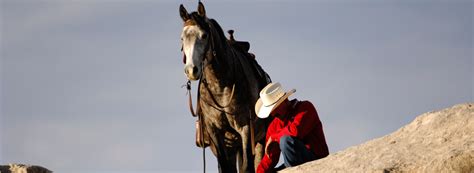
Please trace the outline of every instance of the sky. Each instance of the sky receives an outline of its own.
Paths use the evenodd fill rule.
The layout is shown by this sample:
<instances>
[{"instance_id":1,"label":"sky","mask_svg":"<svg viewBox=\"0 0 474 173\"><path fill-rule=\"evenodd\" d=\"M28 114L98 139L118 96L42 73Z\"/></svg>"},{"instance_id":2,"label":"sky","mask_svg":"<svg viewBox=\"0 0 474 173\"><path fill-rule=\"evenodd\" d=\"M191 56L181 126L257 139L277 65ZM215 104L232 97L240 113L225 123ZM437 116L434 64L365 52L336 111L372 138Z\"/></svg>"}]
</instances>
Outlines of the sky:
<instances>
[{"instance_id":1,"label":"sky","mask_svg":"<svg viewBox=\"0 0 474 173\"><path fill-rule=\"evenodd\" d=\"M188 113L186 91L180 86L186 82L180 49L180 35L183 25L177 9L182 2L189 12L196 10L198 1L104 0L0 0L0 164L23 163L42 165L56 172L66 173L149 172L202 172L201 150L194 145L194 118ZM249 41L259 63L275 81L280 82L286 90L294 88L298 91L291 98L311 101L319 112L331 154L395 131L423 113L438 110L462 103L473 102L474 85L473 68L473 0L422 0L408 1L379 0L295 1L283 0L231 1L205 0L205 5L208 17L216 19L224 30L234 29L236 39ZM216 160L207 148L207 171L217 172Z\"/></svg>"}]
</instances>

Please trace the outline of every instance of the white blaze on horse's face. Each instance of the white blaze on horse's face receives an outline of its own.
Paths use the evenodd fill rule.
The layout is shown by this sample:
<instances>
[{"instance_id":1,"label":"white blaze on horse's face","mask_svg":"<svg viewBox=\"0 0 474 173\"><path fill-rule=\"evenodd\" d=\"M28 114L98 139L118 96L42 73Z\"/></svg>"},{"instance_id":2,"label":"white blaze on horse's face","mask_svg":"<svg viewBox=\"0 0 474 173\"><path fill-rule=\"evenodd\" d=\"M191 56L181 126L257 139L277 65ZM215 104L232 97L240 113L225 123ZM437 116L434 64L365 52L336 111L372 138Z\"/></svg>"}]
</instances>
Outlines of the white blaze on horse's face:
<instances>
[{"instance_id":1,"label":"white blaze on horse's face","mask_svg":"<svg viewBox=\"0 0 474 173\"><path fill-rule=\"evenodd\" d=\"M184 27L181 36L183 48L183 51L186 57L185 62L184 70L186 75L189 80L198 80L202 72L202 68L203 62L205 56L206 46L208 42L207 39L207 34L201 28L196 25L189 25Z\"/></svg>"}]
</instances>

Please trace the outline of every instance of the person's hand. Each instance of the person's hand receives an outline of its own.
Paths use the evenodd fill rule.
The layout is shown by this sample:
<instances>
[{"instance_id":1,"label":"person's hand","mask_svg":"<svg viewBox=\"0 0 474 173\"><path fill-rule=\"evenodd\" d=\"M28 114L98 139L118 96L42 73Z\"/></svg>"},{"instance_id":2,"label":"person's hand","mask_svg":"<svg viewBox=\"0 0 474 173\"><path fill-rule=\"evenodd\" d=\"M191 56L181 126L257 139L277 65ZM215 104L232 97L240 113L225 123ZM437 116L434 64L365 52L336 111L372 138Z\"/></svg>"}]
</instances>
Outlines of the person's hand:
<instances>
[{"instance_id":1,"label":"person's hand","mask_svg":"<svg viewBox=\"0 0 474 173\"><path fill-rule=\"evenodd\" d=\"M272 139L272 137L269 137L268 141L266 142L265 149L265 154L268 158L269 157L268 153L269 147L270 146L272 142L274 142Z\"/></svg>"}]
</instances>

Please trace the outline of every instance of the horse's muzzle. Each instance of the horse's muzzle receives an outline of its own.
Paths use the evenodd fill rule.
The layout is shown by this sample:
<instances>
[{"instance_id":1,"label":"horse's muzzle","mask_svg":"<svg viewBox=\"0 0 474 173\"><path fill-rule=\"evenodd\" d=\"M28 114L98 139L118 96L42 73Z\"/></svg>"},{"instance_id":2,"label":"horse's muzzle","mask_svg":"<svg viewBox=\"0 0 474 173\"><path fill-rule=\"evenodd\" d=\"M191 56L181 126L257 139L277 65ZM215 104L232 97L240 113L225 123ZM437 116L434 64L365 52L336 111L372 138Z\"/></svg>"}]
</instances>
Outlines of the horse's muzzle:
<instances>
[{"instance_id":1,"label":"horse's muzzle","mask_svg":"<svg viewBox=\"0 0 474 173\"><path fill-rule=\"evenodd\" d=\"M184 70L186 75L189 80L198 80L200 75L199 72L200 74L199 68L193 65L188 65L190 66L186 66Z\"/></svg>"}]
</instances>

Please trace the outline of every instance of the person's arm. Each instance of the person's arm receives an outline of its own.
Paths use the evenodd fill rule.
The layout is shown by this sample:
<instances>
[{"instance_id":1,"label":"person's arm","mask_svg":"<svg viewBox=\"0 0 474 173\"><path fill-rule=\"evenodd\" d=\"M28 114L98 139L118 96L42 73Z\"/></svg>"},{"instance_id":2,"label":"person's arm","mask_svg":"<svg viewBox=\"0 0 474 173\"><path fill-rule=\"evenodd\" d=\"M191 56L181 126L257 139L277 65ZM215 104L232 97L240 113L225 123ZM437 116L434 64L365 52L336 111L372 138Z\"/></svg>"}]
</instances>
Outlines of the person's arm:
<instances>
[{"instance_id":1,"label":"person's arm","mask_svg":"<svg viewBox=\"0 0 474 173\"><path fill-rule=\"evenodd\" d=\"M257 168L257 173L264 173L273 172L273 169L276 165L278 163L280 151L278 147L272 147L268 149L271 151L264 151L264 153L269 153L267 154L269 155L265 154ZM279 120L273 120L270 124L267 130L265 143L267 143L270 138L272 135L277 133L277 122L275 122ZM271 140L275 143L277 141ZM264 149L266 149L265 147L264 145Z\"/></svg>"},{"instance_id":2,"label":"person's arm","mask_svg":"<svg viewBox=\"0 0 474 173\"><path fill-rule=\"evenodd\" d=\"M275 172L274 169L278 162L280 155L280 149L277 147L272 147L271 149L270 147L269 155L267 155L265 154L263 158L257 168L257 173L270 173Z\"/></svg>"},{"instance_id":3,"label":"person's arm","mask_svg":"<svg viewBox=\"0 0 474 173\"><path fill-rule=\"evenodd\" d=\"M267 142L272 135L277 133L276 126L277 123L275 122L278 120L274 119L270 124L267 129L266 134L265 143Z\"/></svg>"},{"instance_id":4,"label":"person's arm","mask_svg":"<svg viewBox=\"0 0 474 173\"><path fill-rule=\"evenodd\" d=\"M309 103L303 103L300 108L298 113L297 113L292 121L285 127L279 131L279 132L272 135L272 140L274 137L276 141L279 142L279 140L282 136L286 136L296 137L300 139L304 139L304 138L317 124L319 120L317 113L313 105Z\"/></svg>"}]
</instances>

